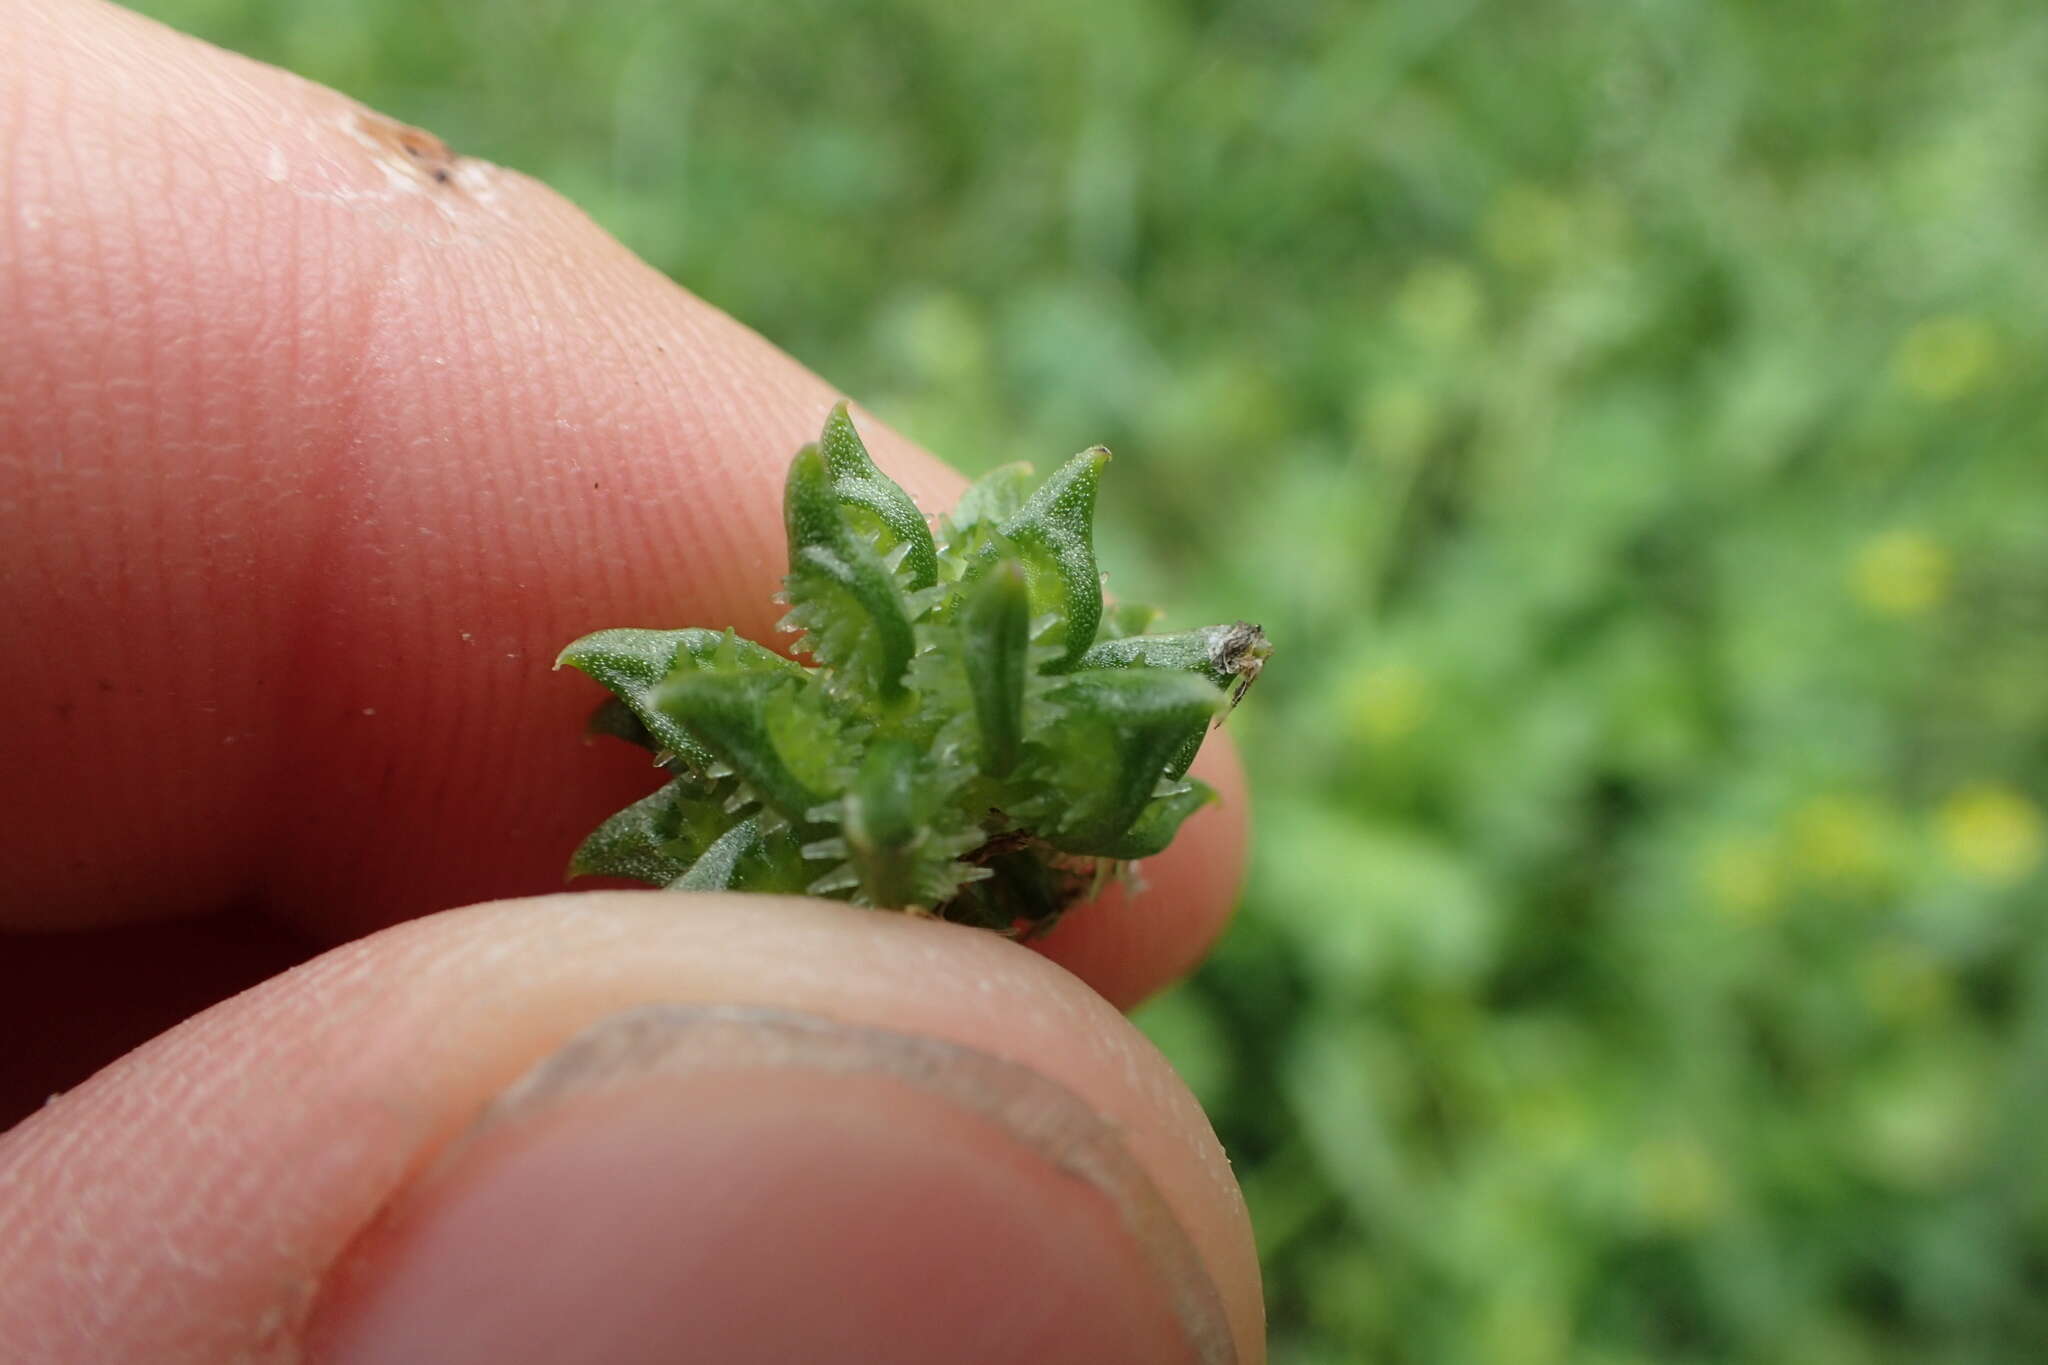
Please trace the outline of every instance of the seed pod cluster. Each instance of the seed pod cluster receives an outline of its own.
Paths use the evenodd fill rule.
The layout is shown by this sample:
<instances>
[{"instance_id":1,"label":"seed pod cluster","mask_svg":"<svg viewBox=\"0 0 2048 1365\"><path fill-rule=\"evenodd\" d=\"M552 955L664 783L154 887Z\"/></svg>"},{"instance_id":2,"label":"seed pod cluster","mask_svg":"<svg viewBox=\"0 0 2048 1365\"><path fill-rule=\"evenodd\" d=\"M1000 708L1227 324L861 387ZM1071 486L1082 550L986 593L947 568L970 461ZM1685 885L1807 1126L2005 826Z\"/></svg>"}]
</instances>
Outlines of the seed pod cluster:
<instances>
[{"instance_id":1,"label":"seed pod cluster","mask_svg":"<svg viewBox=\"0 0 2048 1365\"><path fill-rule=\"evenodd\" d=\"M784 498L789 557L783 629L799 632L793 660L726 630L605 629L569 645L557 662L580 669L612 692L591 728L646 746L669 777L664 786L605 821L573 855L570 874L623 876L674 889L805 893L943 917L1016 935L1038 932L1128 863L1158 853L1214 791L1186 773L1209 727L1241 696L1271 651L1259 628L1242 622L1169 635L1144 634L1156 613L1128 605L1105 608L1093 547L1093 514L1106 449L1083 451L1028 493L1028 466L1005 466L973 485L936 528L872 461L842 403L790 465Z\"/></svg>"}]
</instances>

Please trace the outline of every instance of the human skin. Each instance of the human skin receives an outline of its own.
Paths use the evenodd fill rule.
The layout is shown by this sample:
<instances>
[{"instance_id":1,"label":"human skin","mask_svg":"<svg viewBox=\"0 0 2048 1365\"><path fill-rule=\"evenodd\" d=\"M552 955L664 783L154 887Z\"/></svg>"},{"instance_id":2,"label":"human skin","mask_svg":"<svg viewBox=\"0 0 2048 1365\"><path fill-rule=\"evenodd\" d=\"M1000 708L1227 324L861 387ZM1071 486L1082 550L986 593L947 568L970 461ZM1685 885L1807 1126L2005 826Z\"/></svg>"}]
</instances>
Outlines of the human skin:
<instances>
[{"instance_id":1,"label":"human skin","mask_svg":"<svg viewBox=\"0 0 2048 1365\"><path fill-rule=\"evenodd\" d=\"M455 153L334 93L87 0L0 0L0 601L11 629L0 659L0 1101L17 1124L0 1137L0 1360L568 1359L566 1342L613 1359L774 1359L825 1340L839 1359L1262 1359L1258 1279L1241 1200L1207 1122L1165 1063L1115 1011L1191 969L1219 931L1241 876L1245 799L1233 755L1213 740L1196 770L1222 793L1146 871L1147 893L1076 910L1038 952L960 927L804 901L552 890L578 837L649 784L642 754L578 737L597 689L546 667L559 645L597 626L719 623L772 639L782 469L837 395L746 328L672 286L539 184ZM866 416L874 456L929 511L946 506L962 480Z\"/></svg>"}]
</instances>

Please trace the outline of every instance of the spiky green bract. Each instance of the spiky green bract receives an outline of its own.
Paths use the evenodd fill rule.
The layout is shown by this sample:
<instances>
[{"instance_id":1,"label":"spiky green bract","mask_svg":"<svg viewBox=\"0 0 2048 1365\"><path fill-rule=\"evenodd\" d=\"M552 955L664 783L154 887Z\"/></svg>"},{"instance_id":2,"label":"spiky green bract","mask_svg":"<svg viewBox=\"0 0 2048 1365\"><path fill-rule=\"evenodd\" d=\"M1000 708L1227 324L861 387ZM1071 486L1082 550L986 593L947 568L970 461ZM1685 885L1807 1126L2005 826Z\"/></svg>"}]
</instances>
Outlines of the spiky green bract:
<instances>
[{"instance_id":1,"label":"spiky green bract","mask_svg":"<svg viewBox=\"0 0 2048 1365\"><path fill-rule=\"evenodd\" d=\"M1168 764L1191 736L1199 739L1224 702L1217 688L1195 675L1148 669L1083 671L1066 676L1052 696L1063 712L1064 742L1047 753L1047 760L1076 770L1054 777L1051 797L1031 811L1045 838L1066 852L1109 857L1154 800L1170 796Z\"/></svg>"},{"instance_id":2,"label":"spiky green bract","mask_svg":"<svg viewBox=\"0 0 2048 1365\"><path fill-rule=\"evenodd\" d=\"M1157 614L1128 604L1105 610L1092 545L1092 517L1105 449L1076 455L1034 492L1025 466L1004 466L969 489L934 536L905 494L875 467L841 405L791 464L785 492L787 628L800 631L798 663L724 631L605 630L575 643L561 657L613 690L590 727L652 748L670 782L603 823L574 855L570 874L618 875L676 889L796 891L928 913L1013 934L1040 931L1125 863L1156 854L1213 792L1184 774L1209 727L1270 654L1262 633L1242 623L1171 635L1146 634Z\"/></svg>"},{"instance_id":3,"label":"spiky green bract","mask_svg":"<svg viewBox=\"0 0 2048 1365\"><path fill-rule=\"evenodd\" d=\"M851 421L846 402L840 402L829 415L819 445L833 493L848 510L858 509L872 516L871 523L856 512L850 519L872 538L876 549L886 555L902 546L902 568L906 580L912 589L930 588L937 582L937 551L925 518L905 492L876 467Z\"/></svg>"},{"instance_id":4,"label":"spiky green bract","mask_svg":"<svg viewBox=\"0 0 2048 1365\"><path fill-rule=\"evenodd\" d=\"M1111 452L1097 446L1070 459L1015 512L999 522L1001 541L984 549L980 567L994 562L1003 541L1013 546L1023 569L1032 618L1046 622L1038 637L1058 651L1057 658L1046 665L1047 672L1069 669L1096 638L1102 615L1102 587L1092 545L1092 522L1100 473Z\"/></svg>"},{"instance_id":5,"label":"spiky green bract","mask_svg":"<svg viewBox=\"0 0 2048 1365\"><path fill-rule=\"evenodd\" d=\"M556 667L568 664L581 670L614 692L614 698L642 728L660 754L678 756L700 773L715 761L710 751L685 727L652 703L654 694L671 677L705 667L721 673L792 673L800 671L791 661L755 643L721 631L696 628L668 631L621 628L596 632L573 643L557 658ZM592 730L634 738L616 706L607 705L592 716Z\"/></svg>"},{"instance_id":6,"label":"spiky green bract","mask_svg":"<svg viewBox=\"0 0 2048 1365\"><path fill-rule=\"evenodd\" d=\"M783 589L792 608L781 625L804 633L797 645L820 664L840 671L851 688L891 702L902 695L904 673L915 650L911 606L900 583L884 562L873 537L858 528L842 503L817 446L806 446L793 460L785 489L785 522L789 545L789 570Z\"/></svg>"},{"instance_id":7,"label":"spiky green bract","mask_svg":"<svg viewBox=\"0 0 2048 1365\"><path fill-rule=\"evenodd\" d=\"M1232 705L1242 698L1272 652L1270 644L1257 626L1239 622L1226 626L1212 626L1172 635L1135 634L1102 640L1085 652L1078 664L1082 669L1119 669L1137 667L1197 673L1219 686L1232 688ZM1167 776L1177 779L1186 772L1199 748L1202 736L1198 733L1187 737L1168 763Z\"/></svg>"},{"instance_id":8,"label":"spiky green bract","mask_svg":"<svg viewBox=\"0 0 2048 1365\"><path fill-rule=\"evenodd\" d=\"M1003 778L1015 768L1023 746L1026 693L1030 674L1030 604L1025 570L1015 560L1005 560L964 589L959 607L959 630L965 647L962 662L972 695L980 742L980 768L990 778Z\"/></svg>"}]
</instances>

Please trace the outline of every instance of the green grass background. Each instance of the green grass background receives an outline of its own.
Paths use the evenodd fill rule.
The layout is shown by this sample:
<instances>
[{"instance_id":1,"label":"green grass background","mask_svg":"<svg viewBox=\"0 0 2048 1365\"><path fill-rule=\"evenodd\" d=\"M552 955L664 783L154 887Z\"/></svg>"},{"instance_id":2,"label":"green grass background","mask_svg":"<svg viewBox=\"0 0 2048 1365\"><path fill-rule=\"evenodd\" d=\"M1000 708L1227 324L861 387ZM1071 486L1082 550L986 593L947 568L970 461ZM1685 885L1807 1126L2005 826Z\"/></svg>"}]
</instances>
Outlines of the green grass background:
<instances>
[{"instance_id":1,"label":"green grass background","mask_svg":"<svg viewBox=\"0 0 2048 1365\"><path fill-rule=\"evenodd\" d=\"M751 323L913 436L970 470L1110 443L1103 555L1119 594L1171 604L1170 624L1259 619L1279 654L1233 726L1254 770L1258 844L1242 917L1210 966L1140 1016L1205 1100L1245 1182L1265 1259L1276 1362L1965 1362L2048 1359L2048 940L2042 907L2048 692L2048 8L2019 3L1121 0L423 3L419 0L146 0L146 12L320 80L554 185L678 281Z\"/></svg>"}]
</instances>

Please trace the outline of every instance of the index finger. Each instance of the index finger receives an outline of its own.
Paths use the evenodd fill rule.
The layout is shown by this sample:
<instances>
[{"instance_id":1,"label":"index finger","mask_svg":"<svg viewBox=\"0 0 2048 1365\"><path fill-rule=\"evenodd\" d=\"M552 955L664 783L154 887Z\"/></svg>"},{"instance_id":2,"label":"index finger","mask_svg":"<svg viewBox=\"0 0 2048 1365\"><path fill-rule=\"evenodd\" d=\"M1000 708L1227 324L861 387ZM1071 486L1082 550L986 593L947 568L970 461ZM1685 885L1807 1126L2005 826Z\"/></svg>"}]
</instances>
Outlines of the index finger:
<instances>
[{"instance_id":1,"label":"index finger","mask_svg":"<svg viewBox=\"0 0 2048 1365\"><path fill-rule=\"evenodd\" d=\"M782 570L779 487L788 453L815 431L835 393L752 332L668 283L539 184L467 158L328 91L97 4L32 5L0 2L0 147L16 230L0 268L10 322L0 337L0 587L16 628L0 672L11 706L0 735L15 760L0 773L0 876L16 893L0 924L54 928L169 916L253 901L333 939L455 904L554 889L567 852L597 819L652 785L642 755L584 746L578 732L593 691L546 668L563 642L599 626L707 624L773 639L771 593ZM1226 802L1191 821L1175 851L1147 865L1153 892L1138 906L1076 917L1057 949L1124 1000L1187 968L1213 935L1234 895L1242 840L1241 796L1228 755L1210 762ZM930 512L950 502L958 476L872 421L863 421L878 460Z\"/></svg>"}]
</instances>

